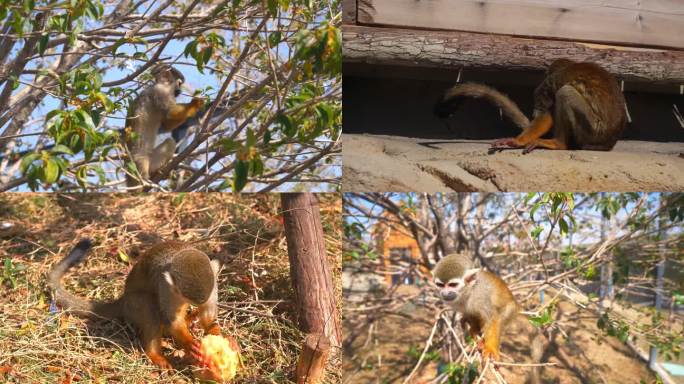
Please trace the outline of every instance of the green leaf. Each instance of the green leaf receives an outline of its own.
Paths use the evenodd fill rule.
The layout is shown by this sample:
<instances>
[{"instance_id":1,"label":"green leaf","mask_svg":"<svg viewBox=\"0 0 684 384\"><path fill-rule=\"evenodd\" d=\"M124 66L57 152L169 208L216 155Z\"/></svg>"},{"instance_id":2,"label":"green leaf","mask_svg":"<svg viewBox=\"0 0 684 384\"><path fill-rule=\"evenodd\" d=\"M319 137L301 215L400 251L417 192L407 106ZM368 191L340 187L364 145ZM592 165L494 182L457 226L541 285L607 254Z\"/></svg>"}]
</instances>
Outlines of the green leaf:
<instances>
[{"instance_id":1,"label":"green leaf","mask_svg":"<svg viewBox=\"0 0 684 384\"><path fill-rule=\"evenodd\" d=\"M54 183L57 179L59 175L59 168L57 164L54 159L50 158L45 165L44 170L44 175L45 177L43 181L49 184Z\"/></svg>"},{"instance_id":2,"label":"green leaf","mask_svg":"<svg viewBox=\"0 0 684 384\"><path fill-rule=\"evenodd\" d=\"M257 143L257 138L255 134L251 128L248 128L247 131L247 137L246 144L247 148L249 148L254 147Z\"/></svg>"},{"instance_id":3,"label":"green leaf","mask_svg":"<svg viewBox=\"0 0 684 384\"><path fill-rule=\"evenodd\" d=\"M184 56L186 57L191 56L195 57L197 45L198 45L198 43L195 39L195 41L192 41L187 44L184 50Z\"/></svg>"},{"instance_id":4,"label":"green leaf","mask_svg":"<svg viewBox=\"0 0 684 384\"><path fill-rule=\"evenodd\" d=\"M567 222L562 218L559 219L560 234L563 235L567 234L569 229L568 226Z\"/></svg>"},{"instance_id":5,"label":"green leaf","mask_svg":"<svg viewBox=\"0 0 684 384\"><path fill-rule=\"evenodd\" d=\"M209 48L205 48L203 52L203 63L205 64L209 62L213 53L213 48L211 47L207 47Z\"/></svg>"},{"instance_id":6,"label":"green leaf","mask_svg":"<svg viewBox=\"0 0 684 384\"><path fill-rule=\"evenodd\" d=\"M269 12L273 17L277 17L278 9L278 1L276 0L268 0L267 5Z\"/></svg>"},{"instance_id":7,"label":"green leaf","mask_svg":"<svg viewBox=\"0 0 684 384\"><path fill-rule=\"evenodd\" d=\"M105 173L101 166L93 166L89 169L91 169L98 175L98 179L100 183L100 184L104 184L106 180L105 175Z\"/></svg>"},{"instance_id":8,"label":"green leaf","mask_svg":"<svg viewBox=\"0 0 684 384\"><path fill-rule=\"evenodd\" d=\"M60 144L56 144L51 150L51 152L55 153L59 153L71 155L74 155L73 151L68 147L64 145Z\"/></svg>"},{"instance_id":9,"label":"green leaf","mask_svg":"<svg viewBox=\"0 0 684 384\"><path fill-rule=\"evenodd\" d=\"M41 157L41 153L31 153L25 156L24 156L20 164L20 169L22 173L26 173L27 168L36 160L40 158Z\"/></svg>"},{"instance_id":10,"label":"green leaf","mask_svg":"<svg viewBox=\"0 0 684 384\"><path fill-rule=\"evenodd\" d=\"M39 43L39 54L42 58L47 48L47 45L49 41L49 35L48 33L44 33L39 40L38 45Z\"/></svg>"},{"instance_id":11,"label":"green leaf","mask_svg":"<svg viewBox=\"0 0 684 384\"><path fill-rule=\"evenodd\" d=\"M275 122L280 126L281 130L288 138L292 138L297 133L297 129L290 117L281 113L276 116Z\"/></svg>"},{"instance_id":12,"label":"green leaf","mask_svg":"<svg viewBox=\"0 0 684 384\"><path fill-rule=\"evenodd\" d=\"M239 192L245 187L247 183L248 171L248 163L244 161L240 160L236 160L236 164L234 172L233 184L232 188L234 192Z\"/></svg>"},{"instance_id":13,"label":"green leaf","mask_svg":"<svg viewBox=\"0 0 684 384\"><path fill-rule=\"evenodd\" d=\"M91 116L86 111L82 109L79 109L75 111L76 114L88 129L94 130L96 127Z\"/></svg>"},{"instance_id":14,"label":"green leaf","mask_svg":"<svg viewBox=\"0 0 684 384\"><path fill-rule=\"evenodd\" d=\"M530 210L530 214L529 212L530 218L533 222L534 220L534 215L537 210L541 207L541 202L538 202L534 204Z\"/></svg>"},{"instance_id":15,"label":"green leaf","mask_svg":"<svg viewBox=\"0 0 684 384\"><path fill-rule=\"evenodd\" d=\"M263 162L260 157L257 157L257 158L250 160L250 174L254 176L263 174L264 166Z\"/></svg>"},{"instance_id":16,"label":"green leaf","mask_svg":"<svg viewBox=\"0 0 684 384\"><path fill-rule=\"evenodd\" d=\"M266 127L262 140L263 138L263 144L264 146L268 146L270 143L272 137L271 134L270 130L267 128Z\"/></svg>"},{"instance_id":17,"label":"green leaf","mask_svg":"<svg viewBox=\"0 0 684 384\"><path fill-rule=\"evenodd\" d=\"M541 233L542 233L543 229L541 226L537 226L532 230L530 236L536 239L537 239Z\"/></svg>"},{"instance_id":18,"label":"green leaf","mask_svg":"<svg viewBox=\"0 0 684 384\"><path fill-rule=\"evenodd\" d=\"M269 44L272 48L273 47L279 44L282 38L282 33L279 31L275 31L269 35Z\"/></svg>"},{"instance_id":19,"label":"green leaf","mask_svg":"<svg viewBox=\"0 0 684 384\"><path fill-rule=\"evenodd\" d=\"M229 138L225 137L219 139L219 144L221 147L223 152L228 153L232 153L238 150L241 146L239 143Z\"/></svg>"}]
</instances>

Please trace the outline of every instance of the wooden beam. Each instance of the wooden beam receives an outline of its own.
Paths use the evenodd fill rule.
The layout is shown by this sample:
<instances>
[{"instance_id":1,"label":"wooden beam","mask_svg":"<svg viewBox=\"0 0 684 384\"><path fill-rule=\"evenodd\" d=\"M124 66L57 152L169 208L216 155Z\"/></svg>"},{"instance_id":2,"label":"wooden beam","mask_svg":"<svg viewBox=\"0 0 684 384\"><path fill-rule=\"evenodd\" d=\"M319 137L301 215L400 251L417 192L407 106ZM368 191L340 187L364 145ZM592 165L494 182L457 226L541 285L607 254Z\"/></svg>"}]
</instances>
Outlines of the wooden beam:
<instances>
[{"instance_id":1,"label":"wooden beam","mask_svg":"<svg viewBox=\"0 0 684 384\"><path fill-rule=\"evenodd\" d=\"M355 24L357 21L357 0L342 0L342 19L343 23L348 24Z\"/></svg>"},{"instance_id":2,"label":"wooden beam","mask_svg":"<svg viewBox=\"0 0 684 384\"><path fill-rule=\"evenodd\" d=\"M358 20L361 24L390 26L402 28L442 29L486 33L493 33L532 37L551 38L625 45L684 49L684 1L652 0L635 1L613 0L432 0L428 1L408 0L358 0Z\"/></svg>"},{"instance_id":3,"label":"wooden beam","mask_svg":"<svg viewBox=\"0 0 684 384\"><path fill-rule=\"evenodd\" d=\"M684 51L676 51L605 46L564 41L534 39L488 34L370 27L350 25L343 25L343 54L345 63L379 64L418 67L446 68L456 70L460 68L531 71L544 71L550 62L558 58L570 58L575 60L596 62L623 80L669 84L678 89L684 82Z\"/></svg>"}]
</instances>

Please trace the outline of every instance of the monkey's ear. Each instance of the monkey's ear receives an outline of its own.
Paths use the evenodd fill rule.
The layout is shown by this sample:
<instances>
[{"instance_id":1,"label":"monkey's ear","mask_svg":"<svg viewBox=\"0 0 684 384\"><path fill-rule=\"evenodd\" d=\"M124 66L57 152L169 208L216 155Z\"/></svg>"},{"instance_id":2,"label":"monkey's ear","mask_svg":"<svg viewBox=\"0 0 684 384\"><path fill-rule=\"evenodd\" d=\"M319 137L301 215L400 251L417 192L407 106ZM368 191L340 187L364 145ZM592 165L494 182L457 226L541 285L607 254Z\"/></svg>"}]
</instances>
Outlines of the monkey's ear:
<instances>
[{"instance_id":1,"label":"monkey's ear","mask_svg":"<svg viewBox=\"0 0 684 384\"><path fill-rule=\"evenodd\" d=\"M480 268L474 268L472 269L468 269L464 274L464 275L463 279L466 285L470 284L474 281L477 274L480 270Z\"/></svg>"}]
</instances>

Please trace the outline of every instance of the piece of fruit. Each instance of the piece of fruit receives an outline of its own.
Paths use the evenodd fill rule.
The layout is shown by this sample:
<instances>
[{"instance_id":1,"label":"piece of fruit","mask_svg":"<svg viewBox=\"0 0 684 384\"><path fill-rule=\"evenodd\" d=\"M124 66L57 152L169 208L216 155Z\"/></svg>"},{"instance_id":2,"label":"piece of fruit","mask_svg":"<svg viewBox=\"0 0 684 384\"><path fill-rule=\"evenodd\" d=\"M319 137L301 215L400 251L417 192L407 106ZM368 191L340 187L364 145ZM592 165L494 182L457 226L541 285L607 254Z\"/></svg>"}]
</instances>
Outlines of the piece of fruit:
<instances>
[{"instance_id":1,"label":"piece of fruit","mask_svg":"<svg viewBox=\"0 0 684 384\"><path fill-rule=\"evenodd\" d=\"M224 382L228 382L236 376L239 366L241 365L239 348L235 340L218 335L210 335L203 336L200 347L201 352L205 359L207 366L194 371L195 377L202 379L220 380Z\"/></svg>"}]
</instances>

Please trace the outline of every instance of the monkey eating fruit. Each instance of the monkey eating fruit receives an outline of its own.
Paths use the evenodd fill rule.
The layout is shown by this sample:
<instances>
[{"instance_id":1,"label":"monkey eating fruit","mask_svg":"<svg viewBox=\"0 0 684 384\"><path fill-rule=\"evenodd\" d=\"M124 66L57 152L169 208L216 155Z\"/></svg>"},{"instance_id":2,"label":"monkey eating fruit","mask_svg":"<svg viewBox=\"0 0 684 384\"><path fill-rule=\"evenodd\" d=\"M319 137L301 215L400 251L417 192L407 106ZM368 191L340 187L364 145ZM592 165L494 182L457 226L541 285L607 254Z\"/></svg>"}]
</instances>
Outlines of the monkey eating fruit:
<instances>
[{"instance_id":1,"label":"monkey eating fruit","mask_svg":"<svg viewBox=\"0 0 684 384\"><path fill-rule=\"evenodd\" d=\"M469 257L463 254L452 254L443 258L438 262L433 270L433 280L439 289L440 297L451 305L455 311L462 315L461 325L464 330L468 326L470 335L474 338L483 335L482 353L483 359L491 358L499 361L500 340L503 332L515 325L521 325L527 328L531 344L532 359L536 364L541 360L543 349L543 336L520 312L520 308L514 297L504 281L494 274L474 267ZM530 382L539 383L539 367L535 367L531 372Z\"/></svg>"},{"instance_id":2,"label":"monkey eating fruit","mask_svg":"<svg viewBox=\"0 0 684 384\"><path fill-rule=\"evenodd\" d=\"M516 137L497 140L492 143L492 149L515 148L525 148L523 153L527 153L537 148L560 149L611 150L623 132L627 120L624 96L615 77L596 64L587 62L576 62L566 59L558 59L551 64L542 83L535 89L533 119L531 123L514 102L503 94L485 85L472 83L459 84L449 89L435 107L435 114L441 118L448 117L462 97L482 98L491 102L501 109L523 132ZM550 140L541 137L553 129L554 135Z\"/></svg>"},{"instance_id":3,"label":"monkey eating fruit","mask_svg":"<svg viewBox=\"0 0 684 384\"><path fill-rule=\"evenodd\" d=\"M182 86L185 80L181 72L166 64L160 64L153 69L154 83L143 90L138 98L131 103L126 120L126 143L140 176L145 180L166 164L173 157L177 143L173 138L168 138L162 143L155 147L157 137L160 132L171 132L202 110L205 102L203 98L193 98L191 102L184 104L176 103L175 98L180 95ZM129 187L138 186L140 181L127 174L127 183Z\"/></svg>"},{"instance_id":4,"label":"monkey eating fruit","mask_svg":"<svg viewBox=\"0 0 684 384\"><path fill-rule=\"evenodd\" d=\"M48 274L47 283L53 294L53 300L64 309L81 316L95 316L110 319L121 319L132 325L139 333L145 353L153 363L163 369L172 368L168 360L162 355L161 340L164 334L170 335L178 346L196 363L204 364L208 359L199 342L193 336L188 328L188 310L190 305L197 306L197 316L205 334L220 335L220 329L216 321L218 309L217 277L220 267L219 260L210 260L206 254L196 249L192 245L177 241L162 242L151 247L143 254L127 276L123 293L119 298L108 302L90 301L79 297L67 291L61 284L60 279L71 267L83 261L91 245L90 240L84 239L79 242L71 252L54 266ZM217 378L221 377L215 368L209 365L207 374Z\"/></svg>"}]
</instances>

